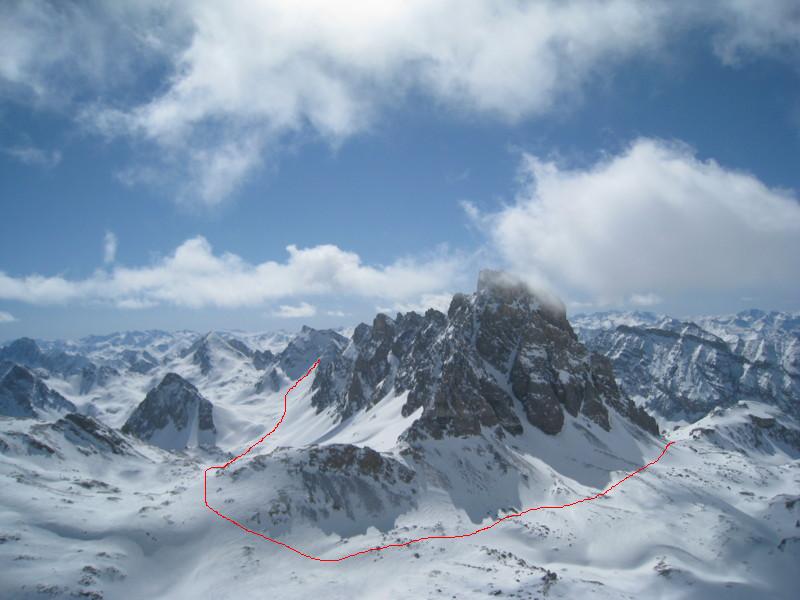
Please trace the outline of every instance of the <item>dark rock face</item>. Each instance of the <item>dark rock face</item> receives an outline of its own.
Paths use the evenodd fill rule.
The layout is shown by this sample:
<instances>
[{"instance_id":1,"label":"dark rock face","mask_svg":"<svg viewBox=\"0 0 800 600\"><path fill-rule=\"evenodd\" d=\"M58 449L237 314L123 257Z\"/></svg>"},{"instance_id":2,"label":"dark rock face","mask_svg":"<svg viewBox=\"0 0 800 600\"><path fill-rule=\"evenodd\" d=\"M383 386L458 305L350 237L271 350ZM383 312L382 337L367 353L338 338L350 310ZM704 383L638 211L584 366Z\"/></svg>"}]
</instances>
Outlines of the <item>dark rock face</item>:
<instances>
[{"instance_id":1,"label":"dark rock face","mask_svg":"<svg viewBox=\"0 0 800 600\"><path fill-rule=\"evenodd\" d=\"M277 367L274 366L269 368L256 384L255 389L257 393L268 392L273 393L279 391L287 380L281 375Z\"/></svg>"},{"instance_id":2,"label":"dark rock face","mask_svg":"<svg viewBox=\"0 0 800 600\"><path fill-rule=\"evenodd\" d=\"M283 372L293 381L301 377L318 358L327 363L342 351L348 342L347 338L332 330L317 330L304 325L300 332L278 356L278 363Z\"/></svg>"},{"instance_id":3,"label":"dark rock face","mask_svg":"<svg viewBox=\"0 0 800 600\"><path fill-rule=\"evenodd\" d=\"M158 366L158 360L147 351L140 351L127 349L120 354L123 361L128 364L128 369L133 372L141 374L145 374L149 372L153 369Z\"/></svg>"},{"instance_id":4,"label":"dark rock face","mask_svg":"<svg viewBox=\"0 0 800 600\"><path fill-rule=\"evenodd\" d=\"M108 383L109 380L119 375L119 372L115 369L106 365L98 366L91 364L81 369L80 394L87 394L97 386L102 386Z\"/></svg>"},{"instance_id":5,"label":"dark rock face","mask_svg":"<svg viewBox=\"0 0 800 600\"><path fill-rule=\"evenodd\" d=\"M259 351L253 356L254 365L257 369L264 370L264 374L255 386L256 392L276 392L292 383L306 373L311 366L317 359L321 359L321 365L331 365L337 361L341 353L347 345L349 340L333 330L317 330L304 325L299 334L289 343L285 349L276 355L268 351Z\"/></svg>"},{"instance_id":6,"label":"dark rock face","mask_svg":"<svg viewBox=\"0 0 800 600\"><path fill-rule=\"evenodd\" d=\"M192 363L199 366L202 374L207 375L211 370L212 366L209 345L208 347L207 339L204 338L193 345L189 350L192 354Z\"/></svg>"},{"instance_id":7,"label":"dark rock face","mask_svg":"<svg viewBox=\"0 0 800 600\"><path fill-rule=\"evenodd\" d=\"M359 447L348 444L332 444L324 446L314 446L308 449L307 462L303 469L313 468L322 473L331 472L347 474L348 473L368 476L379 482L393 484L397 482L409 483L415 478L415 472L394 459L387 457L368 447Z\"/></svg>"},{"instance_id":8,"label":"dark rock face","mask_svg":"<svg viewBox=\"0 0 800 600\"><path fill-rule=\"evenodd\" d=\"M262 351L258 350L253 353L253 363L256 369L263 370L267 368L275 359L275 355L271 351L267 350Z\"/></svg>"},{"instance_id":9,"label":"dark rock face","mask_svg":"<svg viewBox=\"0 0 800 600\"><path fill-rule=\"evenodd\" d=\"M49 412L73 412L77 410L75 406L59 393L47 387L39 378L26 368L18 365L13 365L7 371L0 382L0 414L13 417L34 418L43 416Z\"/></svg>"},{"instance_id":10,"label":"dark rock face","mask_svg":"<svg viewBox=\"0 0 800 600\"><path fill-rule=\"evenodd\" d=\"M132 453L132 447L125 438L112 429L95 420L91 417L74 413L70 413L52 425L53 429L60 432L72 443L86 454L108 452L120 455Z\"/></svg>"},{"instance_id":11,"label":"dark rock face","mask_svg":"<svg viewBox=\"0 0 800 600\"><path fill-rule=\"evenodd\" d=\"M233 348L249 358L253 358L253 351L243 342L234 338L232 338L225 341Z\"/></svg>"},{"instance_id":12,"label":"dark rock face","mask_svg":"<svg viewBox=\"0 0 800 600\"><path fill-rule=\"evenodd\" d=\"M122 431L166 449L177 449L198 445L214 445L216 438L216 430L213 420L213 405L199 393L196 387L175 373L168 373L157 387L150 391L124 424Z\"/></svg>"},{"instance_id":13,"label":"dark rock face","mask_svg":"<svg viewBox=\"0 0 800 600\"><path fill-rule=\"evenodd\" d=\"M343 418L375 404L389 393L409 393L402 413L405 417L422 407L422 414L406 435L435 437L476 435L484 428L491 428L499 435L519 435L524 429L519 415L547 434L556 434L562 429L566 413L574 416L583 415L607 431L610 427L608 407L652 433L659 433L654 420L623 396L615 382L609 361L588 352L570 327L563 306L546 304L520 282L498 272L481 271L476 294L470 295L456 294L446 315L431 309L423 316L414 313L400 314L394 319L379 313L371 327L363 323L356 329L349 346L335 358L320 365L313 387L313 404L320 409L333 405Z\"/></svg>"},{"instance_id":14,"label":"dark rock face","mask_svg":"<svg viewBox=\"0 0 800 600\"><path fill-rule=\"evenodd\" d=\"M617 385L611 361L601 355L593 353L591 359L594 367L593 374L595 385L609 400L609 405L613 407L621 414L625 416L640 427L654 435L659 435L660 433L656 420L643 408L635 404Z\"/></svg>"}]
</instances>

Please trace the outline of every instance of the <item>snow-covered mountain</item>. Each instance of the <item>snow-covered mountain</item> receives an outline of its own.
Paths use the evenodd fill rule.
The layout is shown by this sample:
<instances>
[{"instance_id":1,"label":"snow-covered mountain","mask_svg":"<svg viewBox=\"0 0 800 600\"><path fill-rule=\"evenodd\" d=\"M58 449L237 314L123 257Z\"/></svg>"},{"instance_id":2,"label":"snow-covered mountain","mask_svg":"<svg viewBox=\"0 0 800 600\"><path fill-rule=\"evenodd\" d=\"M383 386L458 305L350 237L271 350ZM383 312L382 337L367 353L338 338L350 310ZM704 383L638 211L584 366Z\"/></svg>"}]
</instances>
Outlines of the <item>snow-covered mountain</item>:
<instances>
[{"instance_id":1,"label":"snow-covered mountain","mask_svg":"<svg viewBox=\"0 0 800 600\"><path fill-rule=\"evenodd\" d=\"M760 362L780 365L790 375L800 375L800 313L766 312L754 309L723 317L702 317L695 320L701 327L724 340L733 351L753 362Z\"/></svg>"},{"instance_id":2,"label":"snow-covered mountain","mask_svg":"<svg viewBox=\"0 0 800 600\"><path fill-rule=\"evenodd\" d=\"M213 419L213 405L199 393L196 387L175 373L168 373L155 389L150 391L142 402L136 408L122 427L122 431L165 449L182 449L192 446L213 446L217 435Z\"/></svg>"},{"instance_id":3,"label":"snow-covered mountain","mask_svg":"<svg viewBox=\"0 0 800 600\"><path fill-rule=\"evenodd\" d=\"M800 359L800 315L789 313L746 311L737 315L722 317L706 317L689 321L645 313L603 313L579 316L573 320L578 335L588 347L610 359L621 388L664 421L690 422L697 420L714 408L730 406L741 400L752 400L776 406L796 417L800 414L800 375L797 369Z\"/></svg>"},{"instance_id":4,"label":"snow-covered mountain","mask_svg":"<svg viewBox=\"0 0 800 600\"><path fill-rule=\"evenodd\" d=\"M0 381L0 414L13 417L45 417L50 413L66 413L75 411L76 407L57 392L50 389L39 378L26 368L16 364L12 364L6 369L0 369L0 373L4 372Z\"/></svg>"},{"instance_id":5,"label":"snow-covered mountain","mask_svg":"<svg viewBox=\"0 0 800 600\"><path fill-rule=\"evenodd\" d=\"M347 333L305 327L296 333L193 332L131 332L67 342L22 340L0 349L2 382L12 372L29 374L40 405L56 394L72 405L58 410L0 416L0 596L18 598L105 597L236 598L266 590L279 597L575 597L624 598L793 597L800 542L800 428L790 406L771 396L727 399L716 384L743 380L734 365L757 369L771 351L788 375L793 345L782 337L784 325L756 327L772 340L756 351L749 326L691 324L646 314L592 316L568 322L563 307L545 302L506 274L484 271L473 294L456 294L448 311L381 315ZM322 559L426 536L469 533L530 506L558 506L596 495L662 454L666 441L644 406L669 407L668 398L676 398L687 423L665 432L673 444L659 462L595 500L509 519L479 535L369 553L334 564L319 564L243 531L208 511L203 501L248 528ZM204 468L224 464L273 428L283 415L283 392L319 358L321 364L287 397L286 416L276 431L230 467L210 472L204 489ZM637 353L680 367L665 378L686 394L662 390L645 358L620 360ZM608 338L621 346L620 357L605 351Z\"/></svg>"}]
</instances>

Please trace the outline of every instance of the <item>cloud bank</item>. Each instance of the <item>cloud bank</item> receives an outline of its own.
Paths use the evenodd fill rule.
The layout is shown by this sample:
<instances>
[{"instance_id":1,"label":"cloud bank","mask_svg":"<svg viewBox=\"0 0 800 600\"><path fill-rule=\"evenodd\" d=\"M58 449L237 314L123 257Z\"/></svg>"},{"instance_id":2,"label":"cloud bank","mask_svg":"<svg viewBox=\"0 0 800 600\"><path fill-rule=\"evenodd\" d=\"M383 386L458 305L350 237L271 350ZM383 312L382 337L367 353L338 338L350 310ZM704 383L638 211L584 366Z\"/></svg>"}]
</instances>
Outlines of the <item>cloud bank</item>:
<instances>
[{"instance_id":1,"label":"cloud bank","mask_svg":"<svg viewBox=\"0 0 800 600\"><path fill-rule=\"evenodd\" d=\"M43 305L71 303L106 303L122 308L144 308L159 305L168 305L190 308L214 307L229 308L260 306L272 300L312 295L334 295L399 301L448 288L459 279L463 263L455 257L443 255L425 260L406 258L385 266L364 265L357 254L329 245L301 248L291 245L287 247L288 259L282 263L274 261L252 264L232 253L215 254L209 242L204 237L195 237L184 242L171 254L149 265L137 267L115 265L109 270L99 270L86 279L70 279L60 276L31 275L16 277L0 272L0 299ZM299 306L281 306L282 316L307 316L288 313L299 310L308 313L312 306L304 303Z\"/></svg>"}]
</instances>

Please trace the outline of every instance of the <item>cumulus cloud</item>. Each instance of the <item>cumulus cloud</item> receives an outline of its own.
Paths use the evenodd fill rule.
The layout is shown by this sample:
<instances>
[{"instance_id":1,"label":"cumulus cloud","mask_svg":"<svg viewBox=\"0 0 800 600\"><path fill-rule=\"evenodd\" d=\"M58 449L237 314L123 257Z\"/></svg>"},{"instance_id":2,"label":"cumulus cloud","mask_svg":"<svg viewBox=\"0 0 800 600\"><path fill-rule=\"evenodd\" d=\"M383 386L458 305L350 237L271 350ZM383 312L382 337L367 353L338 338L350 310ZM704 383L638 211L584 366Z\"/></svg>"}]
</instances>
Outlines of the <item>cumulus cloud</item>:
<instances>
[{"instance_id":1,"label":"cumulus cloud","mask_svg":"<svg viewBox=\"0 0 800 600\"><path fill-rule=\"evenodd\" d=\"M673 294L704 290L721 292L757 288L788 290L800 296L800 202L792 192L770 188L749 174L726 169L712 160L699 160L686 145L650 139L639 139L620 155L610 157L584 169L568 169L529 155L524 157L523 172L529 181L514 203L493 214L475 215L506 262L537 285L548 284L562 294L588 295L600 303L629 303L649 306Z\"/></svg>"},{"instance_id":2,"label":"cumulus cloud","mask_svg":"<svg viewBox=\"0 0 800 600\"><path fill-rule=\"evenodd\" d=\"M798 18L793 0L756 3L743 0L711 0L702 3L624 0L542 0L531 2L436 0L386 0L372 3L317 0L243 0L232 4L206 0L172 2L56 3L35 0L5 4L0 10L0 36L5 42L0 64L0 94L22 90L38 99L74 99L81 122L111 137L121 136L157 147L158 162L125 166L119 177L126 181L162 185L180 181L178 198L211 206L227 198L267 156L273 156L285 143L309 136L336 145L371 126L388 106L395 106L407 96L425 98L461 114L511 121L538 116L577 101L587 81L602 76L633 57L655 57L681 46L680 36L694 27L712 39L714 52L730 65L752 55L798 55ZM143 82L144 93L128 93L140 72L166 74L157 84Z\"/></svg>"},{"instance_id":3,"label":"cumulus cloud","mask_svg":"<svg viewBox=\"0 0 800 600\"><path fill-rule=\"evenodd\" d=\"M44 276L35 274L15 278L0 271L0 299L13 300L35 304L52 304L76 302L94 302L109 303L122 308L138 308L163 305L197 308L210 306L230 308L261 305L271 300L301 296L334 294L378 299L401 300L435 292L452 285L460 276L463 262L444 254L423 260L404 258L384 266L364 265L357 254L343 250L334 245L320 245L307 248L287 246L288 258L285 262L268 261L254 265L231 253L215 254L209 242L203 237L195 237L184 242L171 254L149 265L136 267L115 265L109 271L99 270L86 279L70 279L60 276Z\"/></svg>"},{"instance_id":4,"label":"cumulus cloud","mask_svg":"<svg viewBox=\"0 0 800 600\"><path fill-rule=\"evenodd\" d=\"M116 235L110 231L106 231L104 238L104 263L109 264L115 261L117 249L117 244L118 244Z\"/></svg>"},{"instance_id":5,"label":"cumulus cloud","mask_svg":"<svg viewBox=\"0 0 800 600\"><path fill-rule=\"evenodd\" d=\"M310 317L316 315L317 311L316 307L306 302L302 302L297 305L280 305L277 310L273 311L270 315L280 318L297 318Z\"/></svg>"},{"instance_id":6,"label":"cumulus cloud","mask_svg":"<svg viewBox=\"0 0 800 600\"><path fill-rule=\"evenodd\" d=\"M13 315L8 312L4 311L0 311L0 324L14 322L17 320Z\"/></svg>"}]
</instances>

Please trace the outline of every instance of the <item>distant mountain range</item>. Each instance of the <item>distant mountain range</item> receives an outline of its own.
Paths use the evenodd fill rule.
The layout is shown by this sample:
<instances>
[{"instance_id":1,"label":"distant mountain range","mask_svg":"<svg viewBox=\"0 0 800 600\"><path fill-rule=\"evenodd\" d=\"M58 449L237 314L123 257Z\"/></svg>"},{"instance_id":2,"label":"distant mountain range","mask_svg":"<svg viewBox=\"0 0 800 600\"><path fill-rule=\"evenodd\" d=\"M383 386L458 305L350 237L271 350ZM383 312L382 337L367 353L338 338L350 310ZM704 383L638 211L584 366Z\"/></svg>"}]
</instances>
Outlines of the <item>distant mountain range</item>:
<instances>
[{"instance_id":1,"label":"distant mountain range","mask_svg":"<svg viewBox=\"0 0 800 600\"><path fill-rule=\"evenodd\" d=\"M800 414L800 314L749 310L735 315L681 320L645 312L618 312L581 315L571 319L576 331L586 346L612 360L619 385L639 403L666 421L692 422L701 418L715 407L729 407L742 400L751 400L773 405L796 417Z\"/></svg>"}]
</instances>

